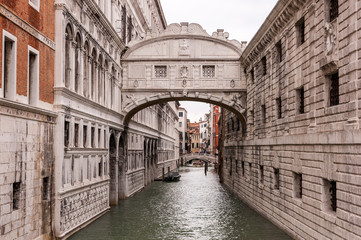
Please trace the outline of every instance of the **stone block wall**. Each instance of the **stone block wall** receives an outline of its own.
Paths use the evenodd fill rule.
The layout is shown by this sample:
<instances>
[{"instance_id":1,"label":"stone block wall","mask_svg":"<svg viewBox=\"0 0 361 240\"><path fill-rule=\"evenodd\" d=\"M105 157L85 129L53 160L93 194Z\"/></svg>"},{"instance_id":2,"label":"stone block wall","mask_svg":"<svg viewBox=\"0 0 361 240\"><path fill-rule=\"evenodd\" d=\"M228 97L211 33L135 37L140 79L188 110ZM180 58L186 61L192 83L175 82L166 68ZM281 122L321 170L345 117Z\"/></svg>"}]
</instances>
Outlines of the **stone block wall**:
<instances>
[{"instance_id":1,"label":"stone block wall","mask_svg":"<svg viewBox=\"0 0 361 240\"><path fill-rule=\"evenodd\" d=\"M244 137L226 129L223 156L224 161L223 178L226 185L244 201L283 229L296 239L361 239L361 230L359 205L360 191L360 147L361 143L360 118L360 81L356 73L360 70L357 54L359 47L357 36L360 27L357 20L360 7L356 1L338 1L338 14L334 19L330 19L330 1L287 1L278 3L266 22L242 54L242 60L247 73L247 131ZM236 119L232 114L227 113L226 126ZM335 75L337 80L333 82Z\"/></svg>"},{"instance_id":2,"label":"stone block wall","mask_svg":"<svg viewBox=\"0 0 361 240\"><path fill-rule=\"evenodd\" d=\"M55 115L44 112L40 113L34 109L13 103L0 100L0 162L0 239L33 239L38 237L49 238L51 233L51 217L53 194L52 190L53 184L53 142L54 120Z\"/></svg>"}]
</instances>

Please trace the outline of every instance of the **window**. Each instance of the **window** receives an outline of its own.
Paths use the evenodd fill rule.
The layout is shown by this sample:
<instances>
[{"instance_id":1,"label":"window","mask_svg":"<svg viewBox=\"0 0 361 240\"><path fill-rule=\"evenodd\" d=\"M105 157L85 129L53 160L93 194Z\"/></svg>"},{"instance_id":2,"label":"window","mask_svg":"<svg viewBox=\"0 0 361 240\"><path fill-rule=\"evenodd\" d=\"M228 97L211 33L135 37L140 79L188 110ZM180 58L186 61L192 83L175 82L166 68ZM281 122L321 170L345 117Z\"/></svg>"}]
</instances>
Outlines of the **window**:
<instances>
[{"instance_id":1,"label":"window","mask_svg":"<svg viewBox=\"0 0 361 240\"><path fill-rule=\"evenodd\" d=\"M179 117L183 117L183 112L179 112Z\"/></svg>"},{"instance_id":2,"label":"window","mask_svg":"<svg viewBox=\"0 0 361 240\"><path fill-rule=\"evenodd\" d=\"M101 159L98 164L98 176L101 177L102 176L103 168L103 164Z\"/></svg>"},{"instance_id":3,"label":"window","mask_svg":"<svg viewBox=\"0 0 361 240\"><path fill-rule=\"evenodd\" d=\"M213 65L206 65L202 66L203 77L206 78L214 78L215 76L215 66Z\"/></svg>"},{"instance_id":4,"label":"window","mask_svg":"<svg viewBox=\"0 0 361 240\"><path fill-rule=\"evenodd\" d=\"M40 0L29 0L30 7L31 5L35 10L39 11L40 5Z\"/></svg>"},{"instance_id":5,"label":"window","mask_svg":"<svg viewBox=\"0 0 361 240\"><path fill-rule=\"evenodd\" d=\"M74 128L74 145L75 147L79 147L79 124L75 123Z\"/></svg>"},{"instance_id":6,"label":"window","mask_svg":"<svg viewBox=\"0 0 361 240\"><path fill-rule=\"evenodd\" d=\"M249 165L249 180L252 176L252 163L247 164Z\"/></svg>"},{"instance_id":7,"label":"window","mask_svg":"<svg viewBox=\"0 0 361 240\"><path fill-rule=\"evenodd\" d=\"M300 87L302 88L296 90L296 99L297 113L299 114L303 114L305 112L304 107L305 107L304 98L304 87Z\"/></svg>"},{"instance_id":8,"label":"window","mask_svg":"<svg viewBox=\"0 0 361 240\"><path fill-rule=\"evenodd\" d=\"M262 75L265 76L267 73L267 60L265 55L261 60L262 71Z\"/></svg>"},{"instance_id":9,"label":"window","mask_svg":"<svg viewBox=\"0 0 361 240\"><path fill-rule=\"evenodd\" d=\"M241 161L241 165L242 177L246 176L245 175L245 170L244 161Z\"/></svg>"},{"instance_id":10,"label":"window","mask_svg":"<svg viewBox=\"0 0 361 240\"><path fill-rule=\"evenodd\" d=\"M103 148L107 148L106 144L107 136L106 138L107 134L106 136L106 130L104 130L104 143Z\"/></svg>"},{"instance_id":11,"label":"window","mask_svg":"<svg viewBox=\"0 0 361 240\"><path fill-rule=\"evenodd\" d=\"M329 21L330 22L331 22L337 18L339 13L338 10L338 0L329 0L328 5L325 5L328 7Z\"/></svg>"},{"instance_id":12,"label":"window","mask_svg":"<svg viewBox=\"0 0 361 240\"><path fill-rule=\"evenodd\" d=\"M266 123L266 107L264 103L262 106L261 104L262 114L263 123Z\"/></svg>"},{"instance_id":13,"label":"window","mask_svg":"<svg viewBox=\"0 0 361 240\"><path fill-rule=\"evenodd\" d=\"M49 198L49 177L44 177L43 179L42 194L42 200L48 200Z\"/></svg>"},{"instance_id":14,"label":"window","mask_svg":"<svg viewBox=\"0 0 361 240\"><path fill-rule=\"evenodd\" d=\"M277 111L277 115L278 119L281 119L282 117L282 104L281 97L279 97L276 99Z\"/></svg>"},{"instance_id":15,"label":"window","mask_svg":"<svg viewBox=\"0 0 361 240\"><path fill-rule=\"evenodd\" d=\"M95 145L95 127L91 127L91 145L94 149Z\"/></svg>"},{"instance_id":16,"label":"window","mask_svg":"<svg viewBox=\"0 0 361 240\"><path fill-rule=\"evenodd\" d=\"M132 39L133 26L132 19L129 15L128 19L128 23L127 21L128 27L128 44Z\"/></svg>"},{"instance_id":17,"label":"window","mask_svg":"<svg viewBox=\"0 0 361 240\"><path fill-rule=\"evenodd\" d=\"M122 29L121 27L122 33L122 37L124 44L126 40L126 30L127 32L126 26L127 14L126 7L124 6L122 6L122 20L121 18L122 25Z\"/></svg>"},{"instance_id":18,"label":"window","mask_svg":"<svg viewBox=\"0 0 361 240\"><path fill-rule=\"evenodd\" d=\"M85 124L83 127L83 147L87 147L87 127Z\"/></svg>"},{"instance_id":19,"label":"window","mask_svg":"<svg viewBox=\"0 0 361 240\"><path fill-rule=\"evenodd\" d=\"M278 62L282 62L283 58L282 51L282 45L281 40L277 42L275 46L276 46L276 47Z\"/></svg>"},{"instance_id":20,"label":"window","mask_svg":"<svg viewBox=\"0 0 361 240\"><path fill-rule=\"evenodd\" d=\"M264 166L263 165L259 165L259 183L262 184L264 183Z\"/></svg>"},{"instance_id":21,"label":"window","mask_svg":"<svg viewBox=\"0 0 361 240\"><path fill-rule=\"evenodd\" d=\"M254 84L255 77L254 74L254 68L252 68L250 72L251 78L252 83Z\"/></svg>"},{"instance_id":22,"label":"window","mask_svg":"<svg viewBox=\"0 0 361 240\"><path fill-rule=\"evenodd\" d=\"M2 69L3 69L2 74L3 74L2 79L2 96L5 98L11 99L15 99L16 87L16 64L17 38L12 35L4 30L3 31L3 38Z\"/></svg>"},{"instance_id":23,"label":"window","mask_svg":"<svg viewBox=\"0 0 361 240\"><path fill-rule=\"evenodd\" d=\"M28 103L32 105L37 105L37 104L39 97L39 56L39 52L35 49L29 46L28 47Z\"/></svg>"},{"instance_id":24,"label":"window","mask_svg":"<svg viewBox=\"0 0 361 240\"><path fill-rule=\"evenodd\" d=\"M158 78L166 78L167 76L167 66L155 66L155 77Z\"/></svg>"},{"instance_id":25,"label":"window","mask_svg":"<svg viewBox=\"0 0 361 240\"><path fill-rule=\"evenodd\" d=\"M70 123L67 121L65 121L64 126L64 145L65 147L69 147L70 130Z\"/></svg>"},{"instance_id":26,"label":"window","mask_svg":"<svg viewBox=\"0 0 361 240\"><path fill-rule=\"evenodd\" d=\"M235 170L237 174L238 172L238 159L235 160L236 169Z\"/></svg>"},{"instance_id":27,"label":"window","mask_svg":"<svg viewBox=\"0 0 361 240\"><path fill-rule=\"evenodd\" d=\"M199 143L196 143L196 148L199 148Z\"/></svg>"},{"instance_id":28,"label":"window","mask_svg":"<svg viewBox=\"0 0 361 240\"><path fill-rule=\"evenodd\" d=\"M337 71L336 73L332 74L328 77L329 79L329 87L330 85L329 92L329 97L330 101L329 102L330 106L334 106L339 104L339 76Z\"/></svg>"},{"instance_id":29,"label":"window","mask_svg":"<svg viewBox=\"0 0 361 240\"><path fill-rule=\"evenodd\" d=\"M241 124L239 119L237 117L237 131L240 131Z\"/></svg>"},{"instance_id":30,"label":"window","mask_svg":"<svg viewBox=\"0 0 361 240\"><path fill-rule=\"evenodd\" d=\"M101 144L101 130L99 127L98 132L98 148L100 148Z\"/></svg>"},{"instance_id":31,"label":"window","mask_svg":"<svg viewBox=\"0 0 361 240\"><path fill-rule=\"evenodd\" d=\"M278 168L274 168L273 171L273 178L274 176L273 180L274 178L273 188L278 190L279 188L279 170Z\"/></svg>"},{"instance_id":32,"label":"window","mask_svg":"<svg viewBox=\"0 0 361 240\"><path fill-rule=\"evenodd\" d=\"M293 173L294 180L293 184L294 190L293 188L294 192L294 197L298 198L302 198L302 174L297 173Z\"/></svg>"},{"instance_id":33,"label":"window","mask_svg":"<svg viewBox=\"0 0 361 240\"><path fill-rule=\"evenodd\" d=\"M336 181L330 181L325 179L323 180L324 184L324 188L323 193L324 191L324 197L323 201L325 205L324 204L325 209L332 212L336 212L337 208L337 198L336 191L337 193L336 185Z\"/></svg>"},{"instance_id":34,"label":"window","mask_svg":"<svg viewBox=\"0 0 361 240\"><path fill-rule=\"evenodd\" d=\"M15 210L19 209L20 205L21 189L21 182L14 182L12 188L13 186L13 196L12 194L13 200L13 210Z\"/></svg>"},{"instance_id":35,"label":"window","mask_svg":"<svg viewBox=\"0 0 361 240\"><path fill-rule=\"evenodd\" d=\"M179 127L182 127L182 122L179 122Z\"/></svg>"},{"instance_id":36,"label":"window","mask_svg":"<svg viewBox=\"0 0 361 240\"><path fill-rule=\"evenodd\" d=\"M304 43L305 41L305 21L303 16L296 24L296 30L297 44L300 45Z\"/></svg>"}]
</instances>

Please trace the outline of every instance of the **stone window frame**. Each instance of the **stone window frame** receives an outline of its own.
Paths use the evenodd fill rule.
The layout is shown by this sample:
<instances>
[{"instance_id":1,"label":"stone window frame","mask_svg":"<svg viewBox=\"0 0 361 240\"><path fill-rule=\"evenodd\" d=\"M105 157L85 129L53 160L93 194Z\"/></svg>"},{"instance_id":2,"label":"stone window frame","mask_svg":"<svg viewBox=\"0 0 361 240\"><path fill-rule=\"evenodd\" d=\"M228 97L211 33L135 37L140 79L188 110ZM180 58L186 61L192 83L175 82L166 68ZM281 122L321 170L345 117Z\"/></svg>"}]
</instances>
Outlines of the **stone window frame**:
<instances>
[{"instance_id":1,"label":"stone window frame","mask_svg":"<svg viewBox=\"0 0 361 240\"><path fill-rule=\"evenodd\" d=\"M215 78L216 76L216 66L214 65L209 64L207 65L202 65L202 77L205 78L209 79L210 78ZM207 71L208 68L209 70L213 69L213 71Z\"/></svg>"},{"instance_id":2,"label":"stone window frame","mask_svg":"<svg viewBox=\"0 0 361 240\"><path fill-rule=\"evenodd\" d=\"M154 78L159 79L163 79L167 78L168 74L168 66L166 65L154 65Z\"/></svg>"},{"instance_id":3,"label":"stone window frame","mask_svg":"<svg viewBox=\"0 0 361 240\"><path fill-rule=\"evenodd\" d=\"M267 57L265 56L264 55L261 59L262 74L262 76L266 76L267 74Z\"/></svg>"},{"instance_id":4,"label":"stone window frame","mask_svg":"<svg viewBox=\"0 0 361 240\"><path fill-rule=\"evenodd\" d=\"M297 199L302 199L303 192L302 183L303 182L302 177L302 173L297 172L293 172L293 197Z\"/></svg>"},{"instance_id":5,"label":"stone window frame","mask_svg":"<svg viewBox=\"0 0 361 240\"><path fill-rule=\"evenodd\" d=\"M258 174L259 184L262 185L264 184L264 175L265 177L264 172L264 166L263 164L259 164L258 167Z\"/></svg>"},{"instance_id":6,"label":"stone window frame","mask_svg":"<svg viewBox=\"0 0 361 240\"><path fill-rule=\"evenodd\" d=\"M326 179L322 179L322 198L321 200L323 204L322 207L323 210L327 212L332 214L336 214L337 208L337 182L333 180Z\"/></svg>"},{"instance_id":7,"label":"stone window frame","mask_svg":"<svg viewBox=\"0 0 361 240\"><path fill-rule=\"evenodd\" d=\"M281 63L282 62L284 58L283 59L282 42L280 39L275 45L276 50L277 54L277 59L278 63Z\"/></svg>"},{"instance_id":8,"label":"stone window frame","mask_svg":"<svg viewBox=\"0 0 361 240\"><path fill-rule=\"evenodd\" d=\"M332 22L338 18L339 14L339 5L338 0L325 0L325 5L324 3L325 9L325 18L327 22Z\"/></svg>"},{"instance_id":9,"label":"stone window frame","mask_svg":"<svg viewBox=\"0 0 361 240\"><path fill-rule=\"evenodd\" d=\"M277 119L281 119L282 117L282 100L281 96L280 96L276 98L276 107L277 115Z\"/></svg>"},{"instance_id":10,"label":"stone window frame","mask_svg":"<svg viewBox=\"0 0 361 240\"><path fill-rule=\"evenodd\" d=\"M35 9L35 10L39 12L40 10L40 0L29 0L29 5Z\"/></svg>"},{"instance_id":11,"label":"stone window frame","mask_svg":"<svg viewBox=\"0 0 361 240\"><path fill-rule=\"evenodd\" d=\"M37 106L39 101L39 64L40 52L36 49L28 45L28 59L27 84L28 82L27 91L28 103L31 105ZM31 69L31 61L30 57L31 55L35 56L34 62L33 69ZM32 77L32 79L30 75L34 76ZM29 73L32 72L32 74Z\"/></svg>"},{"instance_id":12,"label":"stone window frame","mask_svg":"<svg viewBox=\"0 0 361 240\"><path fill-rule=\"evenodd\" d=\"M1 97L6 98L12 100L14 100L16 95L16 91L17 69L17 39L15 36L3 29L2 48L2 78L1 93ZM13 44L14 49L10 52L11 63L8 64L9 70L8 69L9 75L9 79L5 80L5 48L6 41L10 41L14 43Z\"/></svg>"}]
</instances>

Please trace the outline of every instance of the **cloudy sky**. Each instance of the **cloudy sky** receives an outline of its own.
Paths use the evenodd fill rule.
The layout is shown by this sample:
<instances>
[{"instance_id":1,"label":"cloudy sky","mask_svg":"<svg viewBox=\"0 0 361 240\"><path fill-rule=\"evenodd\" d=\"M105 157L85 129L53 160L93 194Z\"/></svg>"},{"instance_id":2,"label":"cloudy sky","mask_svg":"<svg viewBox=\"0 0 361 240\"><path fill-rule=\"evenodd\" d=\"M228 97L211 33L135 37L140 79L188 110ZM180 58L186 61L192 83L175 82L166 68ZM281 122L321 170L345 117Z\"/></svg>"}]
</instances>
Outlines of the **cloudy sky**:
<instances>
[{"instance_id":1,"label":"cloudy sky","mask_svg":"<svg viewBox=\"0 0 361 240\"><path fill-rule=\"evenodd\" d=\"M229 39L235 39L239 41L250 41L264 21L275 5L278 0L161 0L162 7L168 24L184 22L197 23L201 25L210 35L218 29L223 29L230 34ZM192 122L197 121L207 112L209 111L209 104L194 102L181 102L181 106L187 109L188 113L188 117Z\"/></svg>"}]
</instances>

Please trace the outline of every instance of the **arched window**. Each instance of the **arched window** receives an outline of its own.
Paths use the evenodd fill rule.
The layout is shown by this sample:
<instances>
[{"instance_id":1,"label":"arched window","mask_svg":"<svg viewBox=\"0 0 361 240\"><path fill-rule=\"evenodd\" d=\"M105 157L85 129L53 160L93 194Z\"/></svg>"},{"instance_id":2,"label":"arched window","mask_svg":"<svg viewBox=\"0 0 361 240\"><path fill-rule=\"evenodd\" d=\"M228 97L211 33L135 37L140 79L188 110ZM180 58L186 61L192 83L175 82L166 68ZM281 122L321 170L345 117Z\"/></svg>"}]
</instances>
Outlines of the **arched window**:
<instances>
[{"instance_id":1,"label":"arched window","mask_svg":"<svg viewBox=\"0 0 361 240\"><path fill-rule=\"evenodd\" d=\"M103 89L102 91L103 85L103 58L101 54L100 53L98 60L98 101L101 102L102 98L102 97Z\"/></svg>"},{"instance_id":2,"label":"arched window","mask_svg":"<svg viewBox=\"0 0 361 240\"><path fill-rule=\"evenodd\" d=\"M65 39L66 37L65 46L65 85L68 89L70 86L71 68L71 45L73 38L73 33L70 24L68 24L66 28Z\"/></svg>"},{"instance_id":3,"label":"arched window","mask_svg":"<svg viewBox=\"0 0 361 240\"><path fill-rule=\"evenodd\" d=\"M75 58L75 81L74 85L76 93L77 92L79 92L80 78L81 74L80 71L81 57L80 59L81 53L81 38L79 32L76 36L76 41Z\"/></svg>"},{"instance_id":4,"label":"arched window","mask_svg":"<svg viewBox=\"0 0 361 240\"><path fill-rule=\"evenodd\" d=\"M93 100L95 100L95 96L96 80L96 64L97 56L95 48L93 48L92 53L91 70L91 96Z\"/></svg>"},{"instance_id":5,"label":"arched window","mask_svg":"<svg viewBox=\"0 0 361 240\"><path fill-rule=\"evenodd\" d=\"M231 118L231 121L232 131L236 130L234 128L234 122L233 118Z\"/></svg>"},{"instance_id":6,"label":"arched window","mask_svg":"<svg viewBox=\"0 0 361 240\"><path fill-rule=\"evenodd\" d=\"M89 72L88 68L89 64L89 46L88 42L85 42L84 46L84 50L83 67L83 92L84 96L88 97L89 95Z\"/></svg>"},{"instance_id":7,"label":"arched window","mask_svg":"<svg viewBox=\"0 0 361 240\"><path fill-rule=\"evenodd\" d=\"M106 89L105 91L106 87L106 83L108 80L108 71L109 67L108 62L109 61L105 60L104 68L103 79L103 103L106 103L106 93L105 95Z\"/></svg>"},{"instance_id":8,"label":"arched window","mask_svg":"<svg viewBox=\"0 0 361 240\"><path fill-rule=\"evenodd\" d=\"M111 91L110 90L111 94L111 107L113 107L114 101L114 91L115 85L114 87L115 82L115 78L116 72L114 66L112 66L111 77L110 83Z\"/></svg>"}]
</instances>

